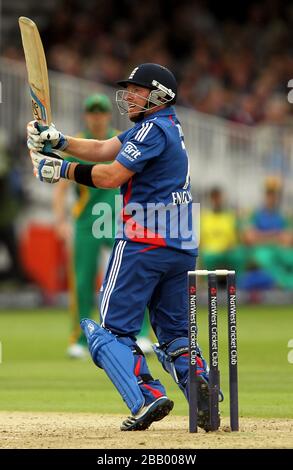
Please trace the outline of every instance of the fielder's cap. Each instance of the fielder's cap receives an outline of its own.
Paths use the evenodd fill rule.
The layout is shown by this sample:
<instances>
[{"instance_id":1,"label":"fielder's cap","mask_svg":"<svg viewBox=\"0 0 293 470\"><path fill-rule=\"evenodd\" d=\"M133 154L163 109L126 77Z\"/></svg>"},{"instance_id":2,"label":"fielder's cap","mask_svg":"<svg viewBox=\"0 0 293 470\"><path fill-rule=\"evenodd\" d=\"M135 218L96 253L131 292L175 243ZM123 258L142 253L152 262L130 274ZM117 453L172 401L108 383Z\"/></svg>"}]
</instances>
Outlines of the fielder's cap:
<instances>
[{"instance_id":1,"label":"fielder's cap","mask_svg":"<svg viewBox=\"0 0 293 470\"><path fill-rule=\"evenodd\" d=\"M96 93L94 94L89 96L85 99L84 104L84 108L86 112L111 112L112 110L112 104L110 100L107 95L103 94Z\"/></svg>"}]
</instances>

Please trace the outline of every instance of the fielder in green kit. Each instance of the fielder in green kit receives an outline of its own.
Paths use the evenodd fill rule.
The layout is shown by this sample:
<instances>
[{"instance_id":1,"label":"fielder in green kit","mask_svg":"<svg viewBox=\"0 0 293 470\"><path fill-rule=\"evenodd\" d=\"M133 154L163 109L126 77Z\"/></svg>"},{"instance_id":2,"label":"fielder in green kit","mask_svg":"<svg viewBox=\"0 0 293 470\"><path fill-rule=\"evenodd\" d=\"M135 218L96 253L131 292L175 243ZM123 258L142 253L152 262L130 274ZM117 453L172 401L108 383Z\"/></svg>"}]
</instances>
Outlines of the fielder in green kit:
<instances>
[{"instance_id":1,"label":"fielder in green kit","mask_svg":"<svg viewBox=\"0 0 293 470\"><path fill-rule=\"evenodd\" d=\"M53 206L56 222L56 228L59 236L67 242L72 238L70 251L71 255L70 278L72 325L68 355L74 358L84 357L87 353L86 340L80 328L80 319L92 316L97 304L97 288L96 283L97 275L102 268L101 263L101 253L103 248L111 249L114 242L115 230L115 196L119 195L118 189L107 189L93 188L81 185L74 185L75 195L75 203L72 209L73 227L67 222L66 196L71 183L63 179L56 187L54 194ZM111 102L107 96L102 94L93 94L84 101L84 116L86 128L78 137L105 140L114 136L119 132L110 127L112 107ZM94 206L100 203L109 204L109 220L104 222L108 224L110 236L99 238L94 237L92 230L101 210L93 211ZM67 157L66 160L82 162L72 157ZM73 232L71 237L72 228Z\"/></svg>"}]
</instances>

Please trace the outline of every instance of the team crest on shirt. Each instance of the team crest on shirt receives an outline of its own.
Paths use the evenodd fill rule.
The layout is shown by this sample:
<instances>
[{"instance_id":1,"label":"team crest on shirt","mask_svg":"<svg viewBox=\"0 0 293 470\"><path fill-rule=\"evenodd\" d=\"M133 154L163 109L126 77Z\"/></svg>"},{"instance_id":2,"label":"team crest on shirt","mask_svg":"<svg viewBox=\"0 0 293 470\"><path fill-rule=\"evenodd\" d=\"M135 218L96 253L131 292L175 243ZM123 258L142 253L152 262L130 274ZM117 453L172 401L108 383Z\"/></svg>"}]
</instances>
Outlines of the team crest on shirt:
<instances>
[{"instance_id":1,"label":"team crest on shirt","mask_svg":"<svg viewBox=\"0 0 293 470\"><path fill-rule=\"evenodd\" d=\"M127 142L124 148L121 153L123 156L132 162L136 160L141 154L140 149L139 151L137 147L134 143L130 142Z\"/></svg>"}]
</instances>

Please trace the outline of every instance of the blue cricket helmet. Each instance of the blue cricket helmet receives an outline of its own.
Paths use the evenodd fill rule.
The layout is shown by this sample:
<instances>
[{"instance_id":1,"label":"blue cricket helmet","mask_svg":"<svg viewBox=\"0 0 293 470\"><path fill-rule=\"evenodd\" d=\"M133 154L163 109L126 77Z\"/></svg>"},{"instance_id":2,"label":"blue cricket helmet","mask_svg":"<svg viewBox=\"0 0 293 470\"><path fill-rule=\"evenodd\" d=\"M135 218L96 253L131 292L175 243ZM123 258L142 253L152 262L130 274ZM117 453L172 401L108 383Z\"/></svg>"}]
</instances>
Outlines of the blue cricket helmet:
<instances>
[{"instance_id":1,"label":"blue cricket helmet","mask_svg":"<svg viewBox=\"0 0 293 470\"><path fill-rule=\"evenodd\" d=\"M151 94L150 101L157 105L161 103L160 99L164 98L170 105L175 104L177 96L177 82L172 72L164 66L153 63L144 63L134 68L128 78L117 82L117 84L126 89L127 84L135 84L153 90Z\"/></svg>"}]
</instances>

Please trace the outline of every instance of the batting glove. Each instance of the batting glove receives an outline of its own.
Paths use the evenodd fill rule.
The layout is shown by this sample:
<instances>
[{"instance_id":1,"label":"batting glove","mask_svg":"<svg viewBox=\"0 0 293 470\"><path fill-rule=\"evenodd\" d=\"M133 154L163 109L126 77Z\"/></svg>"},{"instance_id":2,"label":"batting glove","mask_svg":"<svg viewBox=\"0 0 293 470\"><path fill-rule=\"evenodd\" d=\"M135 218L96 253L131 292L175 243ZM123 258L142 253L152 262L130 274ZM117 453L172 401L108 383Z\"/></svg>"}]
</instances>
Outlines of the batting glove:
<instances>
[{"instance_id":1,"label":"batting glove","mask_svg":"<svg viewBox=\"0 0 293 470\"><path fill-rule=\"evenodd\" d=\"M61 158L57 153L53 153L54 157L45 155L41 153L33 151L30 151L30 154L34 169L34 174L40 181L45 182L52 184L56 183L62 178L67 178L70 165L71 163Z\"/></svg>"},{"instance_id":2,"label":"batting glove","mask_svg":"<svg viewBox=\"0 0 293 470\"><path fill-rule=\"evenodd\" d=\"M29 150L36 151L45 151L44 147L48 146L48 143L51 148L63 151L68 146L68 142L65 136L60 132L56 128L54 124L52 124L49 126L44 126L40 125L38 121L34 120L29 122L27 126L27 137L28 135L27 144Z\"/></svg>"}]
</instances>

